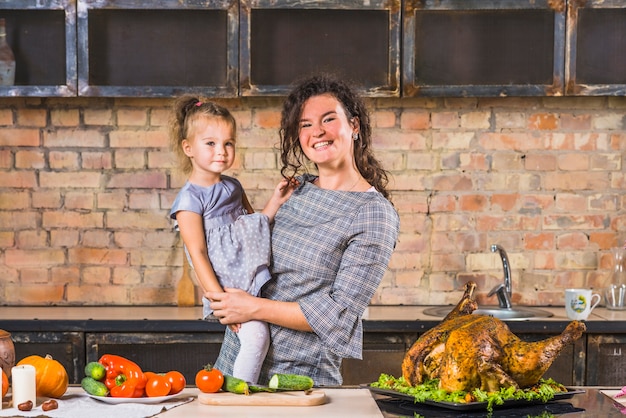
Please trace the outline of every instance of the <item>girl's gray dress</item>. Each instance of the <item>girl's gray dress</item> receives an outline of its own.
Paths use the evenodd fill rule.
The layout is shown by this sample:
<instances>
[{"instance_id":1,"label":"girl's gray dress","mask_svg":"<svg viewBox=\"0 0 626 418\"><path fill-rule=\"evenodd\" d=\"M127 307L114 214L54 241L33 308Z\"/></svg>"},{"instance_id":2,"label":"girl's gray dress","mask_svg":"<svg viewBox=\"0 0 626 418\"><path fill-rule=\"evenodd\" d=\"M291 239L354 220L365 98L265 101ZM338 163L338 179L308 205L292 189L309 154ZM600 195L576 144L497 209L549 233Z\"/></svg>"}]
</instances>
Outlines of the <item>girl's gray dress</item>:
<instances>
[{"instance_id":1,"label":"girl's gray dress","mask_svg":"<svg viewBox=\"0 0 626 418\"><path fill-rule=\"evenodd\" d=\"M209 187L203 187L187 182L177 195L169 216L175 220L178 211L189 211L200 214L203 220L209 259L222 287L239 288L255 296L259 295L261 287L271 279L268 267L270 260L270 236L269 219L266 215L259 213L248 214L242 204L243 188L237 179L227 176L222 176L222 181ZM207 299L203 297L203 315L206 319L212 312ZM185 249L191 266L193 267L186 247ZM176 230L179 227L175 221Z\"/></svg>"}]
</instances>

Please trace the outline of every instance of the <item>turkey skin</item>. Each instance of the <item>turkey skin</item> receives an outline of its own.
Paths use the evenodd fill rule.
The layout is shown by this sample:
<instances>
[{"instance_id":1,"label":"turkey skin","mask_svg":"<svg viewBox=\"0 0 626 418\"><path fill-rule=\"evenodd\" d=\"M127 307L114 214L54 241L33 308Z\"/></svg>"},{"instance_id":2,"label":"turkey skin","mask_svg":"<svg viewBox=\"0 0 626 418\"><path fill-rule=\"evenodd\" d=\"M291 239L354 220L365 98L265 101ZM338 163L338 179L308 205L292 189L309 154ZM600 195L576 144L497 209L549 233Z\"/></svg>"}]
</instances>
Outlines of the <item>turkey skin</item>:
<instances>
[{"instance_id":1,"label":"turkey skin","mask_svg":"<svg viewBox=\"0 0 626 418\"><path fill-rule=\"evenodd\" d=\"M535 342L524 342L512 333L504 322L495 317L471 314L478 307L472 296L477 285L473 282L467 282L463 296L457 305L444 319L441 323L420 336L407 352L402 363L402 373L405 380L412 385L421 384L430 379L439 379L440 388L450 391L462 390L469 391L478 388L490 392L510 387L525 388L536 384L565 347L580 338L586 329L585 324L579 321L571 321L561 334L547 339Z\"/></svg>"}]
</instances>

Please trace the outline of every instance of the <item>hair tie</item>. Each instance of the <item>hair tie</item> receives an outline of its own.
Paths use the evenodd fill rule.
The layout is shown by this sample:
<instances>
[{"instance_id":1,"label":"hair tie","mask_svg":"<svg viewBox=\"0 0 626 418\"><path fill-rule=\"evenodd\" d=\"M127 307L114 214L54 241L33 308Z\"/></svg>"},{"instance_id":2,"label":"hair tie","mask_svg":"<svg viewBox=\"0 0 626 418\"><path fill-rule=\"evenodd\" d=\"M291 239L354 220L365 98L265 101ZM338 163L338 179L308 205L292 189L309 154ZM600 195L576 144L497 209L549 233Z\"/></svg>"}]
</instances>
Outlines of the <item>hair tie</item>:
<instances>
[{"instance_id":1,"label":"hair tie","mask_svg":"<svg viewBox=\"0 0 626 418\"><path fill-rule=\"evenodd\" d=\"M198 107L202 106L203 102L202 101L199 101L194 105Z\"/></svg>"}]
</instances>

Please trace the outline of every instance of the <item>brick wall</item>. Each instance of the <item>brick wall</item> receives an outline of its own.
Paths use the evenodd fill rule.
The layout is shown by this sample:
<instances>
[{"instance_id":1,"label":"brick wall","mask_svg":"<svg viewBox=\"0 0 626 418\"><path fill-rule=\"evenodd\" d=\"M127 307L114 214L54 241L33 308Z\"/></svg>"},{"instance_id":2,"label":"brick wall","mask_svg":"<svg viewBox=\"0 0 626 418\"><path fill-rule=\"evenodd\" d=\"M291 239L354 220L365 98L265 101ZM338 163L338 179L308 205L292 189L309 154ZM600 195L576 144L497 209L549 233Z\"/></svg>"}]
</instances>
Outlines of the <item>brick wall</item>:
<instances>
[{"instance_id":1,"label":"brick wall","mask_svg":"<svg viewBox=\"0 0 626 418\"><path fill-rule=\"evenodd\" d=\"M586 97L578 98L400 99L370 99L377 155L392 173L392 193L401 218L401 234L387 274L372 303L379 304L439 304L456 302L461 284L470 278L479 282L480 302L497 303L485 295L503 276L499 257L489 251L491 243L500 243L507 249L512 266L514 302L535 305L562 305L563 288L575 286L600 288L610 276L612 265L610 249L626 238L626 178L624 171L626 144L625 98ZM185 179L177 170L167 139L169 99L37 99L0 98L0 305L175 305L176 285L182 270L181 244L168 218L169 207ZM261 208L279 178L277 145L280 99L243 98L221 101L233 111L239 123L238 159L231 173L241 179L255 208Z\"/></svg>"}]
</instances>

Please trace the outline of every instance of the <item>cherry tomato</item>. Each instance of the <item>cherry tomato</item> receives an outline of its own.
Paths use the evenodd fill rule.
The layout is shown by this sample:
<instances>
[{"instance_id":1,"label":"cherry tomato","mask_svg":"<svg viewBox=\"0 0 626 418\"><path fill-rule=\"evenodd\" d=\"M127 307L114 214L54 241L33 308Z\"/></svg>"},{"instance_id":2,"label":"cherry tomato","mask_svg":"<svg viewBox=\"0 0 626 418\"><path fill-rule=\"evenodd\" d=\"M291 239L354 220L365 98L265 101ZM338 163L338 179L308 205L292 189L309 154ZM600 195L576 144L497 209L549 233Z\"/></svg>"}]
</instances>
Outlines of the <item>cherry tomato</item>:
<instances>
[{"instance_id":1,"label":"cherry tomato","mask_svg":"<svg viewBox=\"0 0 626 418\"><path fill-rule=\"evenodd\" d=\"M181 392L185 388L186 384L186 380L183 374L178 371L171 371L165 374L165 375L171 386L169 394L172 395Z\"/></svg>"},{"instance_id":2,"label":"cherry tomato","mask_svg":"<svg viewBox=\"0 0 626 418\"><path fill-rule=\"evenodd\" d=\"M167 378L163 375L159 374L156 374L147 381L145 388L145 392L148 397L153 397L166 396L170 393L171 386Z\"/></svg>"},{"instance_id":3,"label":"cherry tomato","mask_svg":"<svg viewBox=\"0 0 626 418\"><path fill-rule=\"evenodd\" d=\"M221 388L224 382L224 378L222 372L209 364L205 366L201 370L197 372L195 379L195 383L201 392L208 393L213 393L218 392Z\"/></svg>"},{"instance_id":4,"label":"cherry tomato","mask_svg":"<svg viewBox=\"0 0 626 418\"><path fill-rule=\"evenodd\" d=\"M3 369L2 372L2 378L1 376L2 382L2 392L1 396L3 397L6 396L9 387L9 383L8 378ZM0 400L1 402L1 398Z\"/></svg>"},{"instance_id":5,"label":"cherry tomato","mask_svg":"<svg viewBox=\"0 0 626 418\"><path fill-rule=\"evenodd\" d=\"M144 377L146 381L146 382L152 378L157 375L157 373L149 371L146 371L142 373L144 373Z\"/></svg>"}]
</instances>

